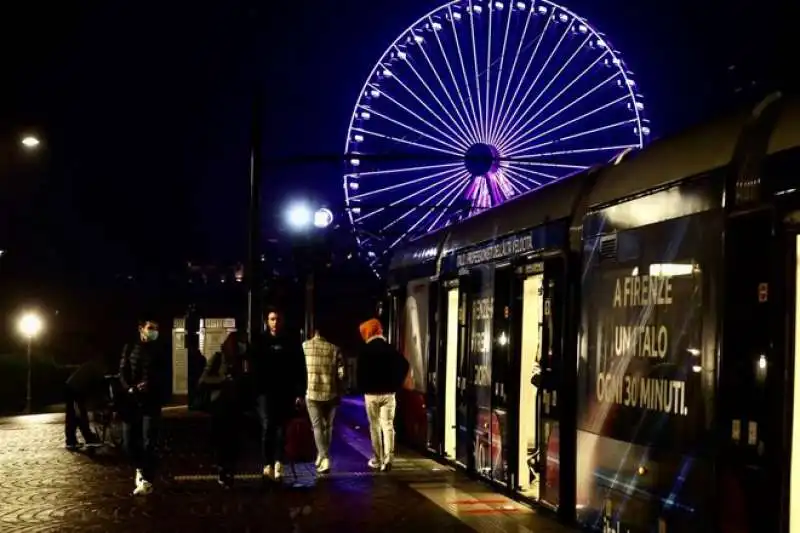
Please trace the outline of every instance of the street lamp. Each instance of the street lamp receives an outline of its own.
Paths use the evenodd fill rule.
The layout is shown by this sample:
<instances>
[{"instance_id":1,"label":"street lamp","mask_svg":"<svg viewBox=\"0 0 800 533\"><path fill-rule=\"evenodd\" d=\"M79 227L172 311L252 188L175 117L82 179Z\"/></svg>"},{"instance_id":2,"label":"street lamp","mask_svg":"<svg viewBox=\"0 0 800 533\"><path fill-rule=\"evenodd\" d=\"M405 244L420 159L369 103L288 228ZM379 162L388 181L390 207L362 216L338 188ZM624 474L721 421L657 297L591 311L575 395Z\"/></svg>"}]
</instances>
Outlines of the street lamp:
<instances>
[{"instance_id":1,"label":"street lamp","mask_svg":"<svg viewBox=\"0 0 800 533\"><path fill-rule=\"evenodd\" d=\"M40 316L34 312L26 312L21 317L18 324L20 333L27 339L27 380L25 413L29 415L32 411L32 390L31 386L32 368L32 363L31 359L32 351L32 343L35 337L38 336L43 328L43 322Z\"/></svg>"},{"instance_id":2,"label":"street lamp","mask_svg":"<svg viewBox=\"0 0 800 533\"><path fill-rule=\"evenodd\" d=\"M323 207L318 208L312 212L312 207L305 203L298 202L290 205L287 209L285 214L287 222L291 229L297 231L303 231L309 229L312 225L317 228L322 229L327 228L333 222L334 216L330 209Z\"/></svg>"},{"instance_id":3,"label":"street lamp","mask_svg":"<svg viewBox=\"0 0 800 533\"><path fill-rule=\"evenodd\" d=\"M335 218L330 209L323 207L314 208L305 202L297 202L289 206L285 213L287 223L292 230L298 233L306 232L313 227L322 230L330 226ZM305 286L305 333L308 337L313 334L314 324L314 292L315 286L313 259L310 270L306 275Z\"/></svg>"},{"instance_id":4,"label":"street lamp","mask_svg":"<svg viewBox=\"0 0 800 533\"><path fill-rule=\"evenodd\" d=\"M21 142L24 147L28 149L33 149L37 148L40 144L40 140L35 136L31 135L28 135L22 138Z\"/></svg>"}]
</instances>

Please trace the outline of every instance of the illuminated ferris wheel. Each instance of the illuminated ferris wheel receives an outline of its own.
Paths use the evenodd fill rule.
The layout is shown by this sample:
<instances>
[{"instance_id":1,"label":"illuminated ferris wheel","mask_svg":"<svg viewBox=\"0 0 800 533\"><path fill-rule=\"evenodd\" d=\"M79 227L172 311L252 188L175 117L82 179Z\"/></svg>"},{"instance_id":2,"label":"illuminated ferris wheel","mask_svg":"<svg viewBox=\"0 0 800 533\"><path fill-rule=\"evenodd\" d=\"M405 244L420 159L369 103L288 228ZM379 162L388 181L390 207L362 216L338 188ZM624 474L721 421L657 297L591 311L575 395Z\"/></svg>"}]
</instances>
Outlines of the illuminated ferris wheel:
<instances>
[{"instance_id":1,"label":"illuminated ferris wheel","mask_svg":"<svg viewBox=\"0 0 800 533\"><path fill-rule=\"evenodd\" d=\"M347 209L358 243L374 267L398 245L614 157L623 150L643 147L649 133L642 96L638 93L633 75L606 37L576 13L547 0L524 1L455 0L437 8L410 25L387 49L370 73L355 105L347 135L344 186Z\"/></svg>"}]
</instances>

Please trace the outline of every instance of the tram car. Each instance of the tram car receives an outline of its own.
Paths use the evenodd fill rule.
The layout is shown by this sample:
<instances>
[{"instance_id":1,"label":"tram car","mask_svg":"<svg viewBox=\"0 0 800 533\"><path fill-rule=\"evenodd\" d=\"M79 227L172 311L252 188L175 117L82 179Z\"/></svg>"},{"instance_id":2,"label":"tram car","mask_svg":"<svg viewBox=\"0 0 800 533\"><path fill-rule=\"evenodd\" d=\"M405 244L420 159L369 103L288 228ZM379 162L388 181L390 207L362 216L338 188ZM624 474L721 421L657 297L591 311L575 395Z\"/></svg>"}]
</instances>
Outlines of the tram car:
<instances>
[{"instance_id":1,"label":"tram car","mask_svg":"<svg viewBox=\"0 0 800 533\"><path fill-rule=\"evenodd\" d=\"M411 373L399 398L398 425L403 440L494 485L497 489L556 512L561 519L593 530L621 532L800 532L800 365L798 361L800 244L800 98L774 94L755 107L714 120L538 190L407 244L392 256L385 309L390 339L410 360Z\"/></svg>"}]
</instances>

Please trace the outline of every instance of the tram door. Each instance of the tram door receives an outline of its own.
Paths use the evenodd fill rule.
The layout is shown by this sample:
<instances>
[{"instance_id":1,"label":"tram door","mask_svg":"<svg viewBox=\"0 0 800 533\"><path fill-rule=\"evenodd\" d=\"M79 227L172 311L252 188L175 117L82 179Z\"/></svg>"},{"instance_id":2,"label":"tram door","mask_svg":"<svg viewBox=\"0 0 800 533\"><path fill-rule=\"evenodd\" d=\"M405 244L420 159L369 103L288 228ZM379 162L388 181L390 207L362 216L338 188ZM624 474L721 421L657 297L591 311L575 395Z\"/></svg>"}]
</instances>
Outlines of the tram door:
<instances>
[{"instance_id":1,"label":"tram door","mask_svg":"<svg viewBox=\"0 0 800 533\"><path fill-rule=\"evenodd\" d=\"M472 401L473 392L469 337L470 333L469 323L470 307L473 299L471 294L472 279L467 276L461 278L459 283L458 318L458 348L456 368L456 410L456 448L455 459L456 463L469 469L474 467L472 459L472 433L474 428Z\"/></svg>"},{"instance_id":2,"label":"tram door","mask_svg":"<svg viewBox=\"0 0 800 533\"><path fill-rule=\"evenodd\" d=\"M779 531L782 477L787 470L784 459L784 439L781 413L792 395L786 387L786 350L782 348L787 305L793 299L784 297L787 291L780 278L786 279L785 264L777 253L772 212L763 211L730 217L726 230L723 341L721 364L719 371L719 418L724 439L717 458L718 492L718 520L722 532L738 532ZM797 458L793 457L791 477L796 480ZM796 510L791 531L799 533Z\"/></svg>"},{"instance_id":3,"label":"tram door","mask_svg":"<svg viewBox=\"0 0 800 533\"><path fill-rule=\"evenodd\" d=\"M539 477L537 473L542 455L539 442L539 404L538 377L540 373L540 362L542 350L543 304L544 300L543 273L524 276L522 284L522 320L521 333L518 411L519 417L519 426L517 452L517 470L518 490L525 497L537 501L540 497Z\"/></svg>"},{"instance_id":4,"label":"tram door","mask_svg":"<svg viewBox=\"0 0 800 533\"><path fill-rule=\"evenodd\" d=\"M445 303L446 307L443 314L445 342L444 377L444 456L451 460L456 458L457 427L457 394L459 351L459 289L455 287L447 290Z\"/></svg>"},{"instance_id":5,"label":"tram door","mask_svg":"<svg viewBox=\"0 0 800 533\"><path fill-rule=\"evenodd\" d=\"M789 365L792 387L788 402L787 409L791 414L790 453L790 462L788 486L789 495L788 502L783 503L789 511L788 522L788 533L800 533L800 235L796 235L792 239L793 243L794 267L793 271L794 283L794 318L793 322L794 336L794 342L790 356L794 363Z\"/></svg>"}]
</instances>

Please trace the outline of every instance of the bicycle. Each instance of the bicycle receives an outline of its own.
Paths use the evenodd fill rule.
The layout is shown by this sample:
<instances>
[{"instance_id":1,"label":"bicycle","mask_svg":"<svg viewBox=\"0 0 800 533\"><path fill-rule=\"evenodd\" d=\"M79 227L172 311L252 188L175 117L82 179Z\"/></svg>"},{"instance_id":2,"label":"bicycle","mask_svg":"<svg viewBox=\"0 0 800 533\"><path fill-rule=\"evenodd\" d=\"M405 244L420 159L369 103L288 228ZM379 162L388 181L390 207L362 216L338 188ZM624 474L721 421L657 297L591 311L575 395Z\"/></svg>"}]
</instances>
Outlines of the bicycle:
<instances>
[{"instance_id":1,"label":"bicycle","mask_svg":"<svg viewBox=\"0 0 800 533\"><path fill-rule=\"evenodd\" d=\"M119 415L117 401L117 394L119 386L119 374L110 374L104 376L104 392L102 397L92 412L91 418L93 431L98 438L101 444L110 448L122 448L122 423Z\"/></svg>"}]
</instances>

